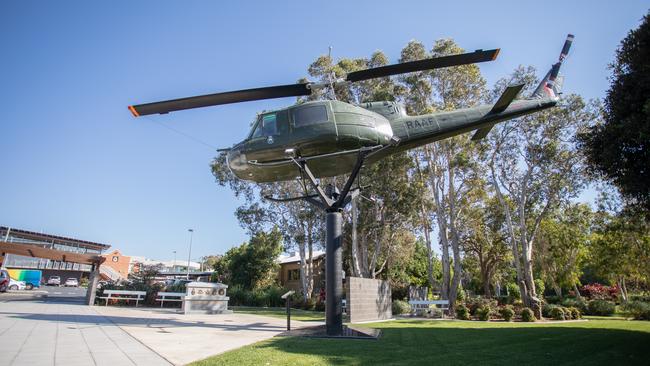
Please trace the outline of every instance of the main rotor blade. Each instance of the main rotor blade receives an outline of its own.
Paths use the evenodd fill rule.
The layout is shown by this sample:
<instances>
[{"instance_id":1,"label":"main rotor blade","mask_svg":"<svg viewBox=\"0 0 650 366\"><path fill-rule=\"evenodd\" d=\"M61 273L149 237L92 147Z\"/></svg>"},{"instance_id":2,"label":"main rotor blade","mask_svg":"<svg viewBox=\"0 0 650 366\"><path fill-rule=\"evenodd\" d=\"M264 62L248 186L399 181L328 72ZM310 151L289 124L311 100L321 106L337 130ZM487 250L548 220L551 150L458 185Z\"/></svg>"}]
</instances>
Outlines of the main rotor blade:
<instances>
[{"instance_id":1,"label":"main rotor blade","mask_svg":"<svg viewBox=\"0 0 650 366\"><path fill-rule=\"evenodd\" d=\"M311 93L307 83L302 83L298 84L294 84L266 87L234 91L183 98L157 102L128 106L129 109L135 117L153 114L163 114L174 111L240 102L286 97L297 96L310 95Z\"/></svg>"},{"instance_id":2,"label":"main rotor blade","mask_svg":"<svg viewBox=\"0 0 650 366\"><path fill-rule=\"evenodd\" d=\"M487 50L489 51L480 50L470 53L459 54L439 57L420 60L390 65L374 68L352 72L348 74L346 80L352 82L406 73L441 68L495 60L500 50L500 49Z\"/></svg>"}]
</instances>

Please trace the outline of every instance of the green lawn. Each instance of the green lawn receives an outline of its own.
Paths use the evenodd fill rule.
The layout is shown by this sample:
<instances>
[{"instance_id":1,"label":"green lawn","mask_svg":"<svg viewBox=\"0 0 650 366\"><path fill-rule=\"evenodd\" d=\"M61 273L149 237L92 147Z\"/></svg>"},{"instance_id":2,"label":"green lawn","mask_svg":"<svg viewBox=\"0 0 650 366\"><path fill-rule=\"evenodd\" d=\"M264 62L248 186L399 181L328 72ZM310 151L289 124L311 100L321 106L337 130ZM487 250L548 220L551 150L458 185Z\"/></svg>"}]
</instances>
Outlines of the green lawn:
<instances>
[{"instance_id":1,"label":"green lawn","mask_svg":"<svg viewBox=\"0 0 650 366\"><path fill-rule=\"evenodd\" d=\"M231 306L230 309L237 313L248 313L286 319L286 308L282 307L258 307L236 306ZM323 312L311 311L299 309L295 309L291 308L291 319L301 321L325 321L325 313Z\"/></svg>"},{"instance_id":2,"label":"green lawn","mask_svg":"<svg viewBox=\"0 0 650 366\"><path fill-rule=\"evenodd\" d=\"M311 339L290 337L277 337L200 361L193 365L381 365L447 365L451 364L500 365L508 364L517 365L650 365L650 322L603 319L592 319L586 322L575 322L558 324L402 320L367 325L383 329L383 335L378 341L360 340Z\"/></svg>"}]
</instances>

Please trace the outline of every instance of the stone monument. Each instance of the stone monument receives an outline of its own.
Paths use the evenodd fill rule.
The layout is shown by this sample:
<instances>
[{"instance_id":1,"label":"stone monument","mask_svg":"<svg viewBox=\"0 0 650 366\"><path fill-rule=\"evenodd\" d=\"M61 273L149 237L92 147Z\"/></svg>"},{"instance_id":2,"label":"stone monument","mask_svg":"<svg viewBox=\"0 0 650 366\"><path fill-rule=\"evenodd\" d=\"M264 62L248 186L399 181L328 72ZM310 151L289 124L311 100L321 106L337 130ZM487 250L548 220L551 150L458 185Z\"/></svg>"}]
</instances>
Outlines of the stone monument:
<instances>
[{"instance_id":1,"label":"stone monument","mask_svg":"<svg viewBox=\"0 0 650 366\"><path fill-rule=\"evenodd\" d=\"M187 292L183 302L184 314L229 314L233 312L228 309L228 303L229 297L226 296L227 285L220 283L198 282L191 282L186 285Z\"/></svg>"}]
</instances>

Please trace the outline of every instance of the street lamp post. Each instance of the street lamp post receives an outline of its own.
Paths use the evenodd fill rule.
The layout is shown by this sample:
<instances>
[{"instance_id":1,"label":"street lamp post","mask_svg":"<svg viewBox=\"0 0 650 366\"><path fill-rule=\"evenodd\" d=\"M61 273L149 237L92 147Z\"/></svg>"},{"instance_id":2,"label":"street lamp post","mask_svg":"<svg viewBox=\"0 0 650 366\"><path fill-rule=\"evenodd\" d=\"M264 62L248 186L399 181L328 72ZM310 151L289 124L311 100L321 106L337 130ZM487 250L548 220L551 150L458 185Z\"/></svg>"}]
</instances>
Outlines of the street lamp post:
<instances>
[{"instance_id":1,"label":"street lamp post","mask_svg":"<svg viewBox=\"0 0 650 366\"><path fill-rule=\"evenodd\" d=\"M187 267L187 272L186 279L190 280L189 279L190 265L191 252L193 235L193 229L188 229L188 230L190 234L189 249Z\"/></svg>"},{"instance_id":2,"label":"street lamp post","mask_svg":"<svg viewBox=\"0 0 650 366\"><path fill-rule=\"evenodd\" d=\"M176 270L176 255L177 251L175 249L173 252L174 256L174 258L172 266L172 272L175 272Z\"/></svg>"}]
</instances>

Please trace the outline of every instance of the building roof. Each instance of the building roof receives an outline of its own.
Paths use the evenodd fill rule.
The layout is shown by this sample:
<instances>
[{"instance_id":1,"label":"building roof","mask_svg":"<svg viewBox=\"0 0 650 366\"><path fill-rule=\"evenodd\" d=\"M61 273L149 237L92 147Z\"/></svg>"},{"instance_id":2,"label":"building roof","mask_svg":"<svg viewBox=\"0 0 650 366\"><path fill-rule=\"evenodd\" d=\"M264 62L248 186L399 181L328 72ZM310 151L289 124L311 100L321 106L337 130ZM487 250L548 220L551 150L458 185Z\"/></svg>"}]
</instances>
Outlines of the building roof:
<instances>
[{"instance_id":1,"label":"building roof","mask_svg":"<svg viewBox=\"0 0 650 366\"><path fill-rule=\"evenodd\" d=\"M287 254L289 255L282 255L278 257L277 262L280 264L295 263L300 262L300 257L299 253L295 252L291 253ZM315 259L326 256L324 251L313 251L312 256L313 254L313 259Z\"/></svg>"},{"instance_id":2,"label":"building roof","mask_svg":"<svg viewBox=\"0 0 650 366\"><path fill-rule=\"evenodd\" d=\"M161 265L168 268L179 267L186 267L188 263L187 260L176 259L176 261L172 260L168 261L157 260L146 258L142 256L131 256L131 262L136 263L140 263L144 265ZM192 268L199 269L201 265L197 262L189 261L189 267Z\"/></svg>"},{"instance_id":3,"label":"building roof","mask_svg":"<svg viewBox=\"0 0 650 366\"><path fill-rule=\"evenodd\" d=\"M0 232L4 236L0 238L2 241L8 230L11 236L12 235L18 236L22 238L29 239L36 241L47 241L49 242L54 241L63 242L67 244L76 244L80 246L89 247L96 249L104 250L110 248L110 245L101 243L94 242L72 238L35 232L2 226L0 226Z\"/></svg>"}]
</instances>

